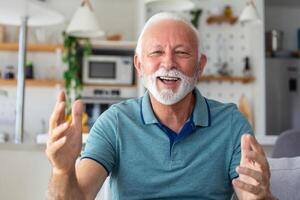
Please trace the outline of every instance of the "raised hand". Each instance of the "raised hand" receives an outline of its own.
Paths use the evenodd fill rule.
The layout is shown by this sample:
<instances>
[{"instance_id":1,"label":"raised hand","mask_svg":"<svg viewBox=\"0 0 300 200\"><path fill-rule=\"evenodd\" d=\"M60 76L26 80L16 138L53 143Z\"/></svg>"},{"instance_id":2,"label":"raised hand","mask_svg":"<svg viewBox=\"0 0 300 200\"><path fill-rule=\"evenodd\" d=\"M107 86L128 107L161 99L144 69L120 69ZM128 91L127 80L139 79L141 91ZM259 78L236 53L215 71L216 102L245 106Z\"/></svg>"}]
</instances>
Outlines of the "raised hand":
<instances>
[{"instance_id":1,"label":"raised hand","mask_svg":"<svg viewBox=\"0 0 300 200\"><path fill-rule=\"evenodd\" d=\"M270 182L269 184L270 176L270 172L268 163L264 152L262 147L258 143L254 137L248 134L244 134L241 139L241 157L240 166L238 166L236 170L239 174L239 178L233 180L232 182L238 197L241 200L255 200L262 199L266 200L271 199L276 199L271 195L270 188Z\"/></svg>"},{"instance_id":2,"label":"raised hand","mask_svg":"<svg viewBox=\"0 0 300 200\"><path fill-rule=\"evenodd\" d=\"M58 96L57 101L49 122L49 138L47 142L46 154L52 165L53 169L53 173L60 174L68 173L75 168L75 164L76 160L80 153L82 146L82 136L81 132L82 126L82 115L83 109L82 102L79 100L75 101L72 108L72 122L70 123L65 121L65 112L64 112L66 104L65 101L65 95L62 91Z\"/></svg>"}]
</instances>

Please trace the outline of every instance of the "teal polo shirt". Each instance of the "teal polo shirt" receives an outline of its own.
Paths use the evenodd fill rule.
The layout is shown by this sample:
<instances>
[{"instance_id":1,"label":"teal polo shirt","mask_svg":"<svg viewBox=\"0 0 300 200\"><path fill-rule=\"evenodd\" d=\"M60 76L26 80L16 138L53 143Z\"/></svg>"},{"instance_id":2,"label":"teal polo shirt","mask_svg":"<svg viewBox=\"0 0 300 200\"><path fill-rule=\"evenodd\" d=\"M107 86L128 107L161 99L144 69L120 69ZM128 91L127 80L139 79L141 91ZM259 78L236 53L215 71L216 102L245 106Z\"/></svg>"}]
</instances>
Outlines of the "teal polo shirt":
<instances>
[{"instance_id":1,"label":"teal polo shirt","mask_svg":"<svg viewBox=\"0 0 300 200\"><path fill-rule=\"evenodd\" d=\"M194 92L196 99L194 110L179 134L171 137L168 127L160 123L153 112L149 96L147 91L142 98L127 100L112 106L99 117L89 133L82 159L90 159L94 160L103 166L111 177L110 183L113 199L127 200L156 199L176 199L180 200L191 199L218 199L222 200L230 199L233 192L231 180L238 176L234 168L239 165L241 153L240 146L240 139L243 133L252 133L252 129L244 116L238 110L234 104L225 104L204 98L196 88Z\"/></svg>"}]
</instances>

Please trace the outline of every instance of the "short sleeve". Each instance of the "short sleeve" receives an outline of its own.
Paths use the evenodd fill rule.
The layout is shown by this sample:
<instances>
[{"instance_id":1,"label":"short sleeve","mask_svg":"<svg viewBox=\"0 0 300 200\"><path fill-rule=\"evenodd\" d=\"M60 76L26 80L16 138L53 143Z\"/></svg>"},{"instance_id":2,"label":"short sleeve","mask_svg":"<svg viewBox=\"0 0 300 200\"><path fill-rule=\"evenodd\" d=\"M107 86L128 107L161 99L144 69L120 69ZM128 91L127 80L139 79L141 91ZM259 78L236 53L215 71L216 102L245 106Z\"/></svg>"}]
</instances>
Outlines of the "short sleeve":
<instances>
[{"instance_id":1,"label":"short sleeve","mask_svg":"<svg viewBox=\"0 0 300 200\"><path fill-rule=\"evenodd\" d=\"M248 134L254 135L253 130L247 119L246 120L245 116L235 107L232 112L232 122L231 131L233 134L233 138L232 136L233 142L233 150L230 164L229 169L229 173L231 180L232 180L237 177L238 177L238 173L236 171L236 167L240 164L241 156L241 139L242 135L247 133Z\"/></svg>"},{"instance_id":2,"label":"short sleeve","mask_svg":"<svg viewBox=\"0 0 300 200\"><path fill-rule=\"evenodd\" d=\"M117 121L117 117L116 110L112 105L108 110L101 114L99 118L96 121L91 129L86 142L84 150L81 156L81 160L86 158L94 160L100 164L106 169L108 174L110 173L115 165L116 161L116 147Z\"/></svg>"}]
</instances>

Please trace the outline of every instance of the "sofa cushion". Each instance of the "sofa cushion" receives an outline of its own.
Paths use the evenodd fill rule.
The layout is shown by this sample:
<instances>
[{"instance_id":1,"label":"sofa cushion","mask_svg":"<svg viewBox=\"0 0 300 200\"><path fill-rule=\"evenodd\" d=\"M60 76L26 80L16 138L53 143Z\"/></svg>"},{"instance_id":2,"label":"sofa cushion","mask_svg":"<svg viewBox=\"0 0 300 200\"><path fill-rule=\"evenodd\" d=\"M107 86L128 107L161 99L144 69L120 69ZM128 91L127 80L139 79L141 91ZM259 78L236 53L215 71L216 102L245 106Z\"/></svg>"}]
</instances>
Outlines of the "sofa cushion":
<instances>
[{"instance_id":1,"label":"sofa cushion","mask_svg":"<svg viewBox=\"0 0 300 200\"><path fill-rule=\"evenodd\" d=\"M295 200L300 198L300 157L295 157L293 158L268 158L269 164L270 164L271 174L271 191L274 196L281 200Z\"/></svg>"}]
</instances>

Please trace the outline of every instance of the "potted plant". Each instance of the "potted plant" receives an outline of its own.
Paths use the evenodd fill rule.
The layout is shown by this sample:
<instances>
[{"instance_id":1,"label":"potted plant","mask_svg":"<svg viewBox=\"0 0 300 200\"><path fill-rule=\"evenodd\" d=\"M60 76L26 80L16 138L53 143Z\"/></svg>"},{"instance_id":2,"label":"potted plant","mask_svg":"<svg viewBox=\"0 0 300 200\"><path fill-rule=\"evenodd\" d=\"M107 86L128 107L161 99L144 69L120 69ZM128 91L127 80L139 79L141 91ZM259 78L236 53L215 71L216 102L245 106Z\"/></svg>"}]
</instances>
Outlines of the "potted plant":
<instances>
[{"instance_id":1,"label":"potted plant","mask_svg":"<svg viewBox=\"0 0 300 200\"><path fill-rule=\"evenodd\" d=\"M63 35L64 41L63 62L67 64L68 67L63 76L64 77L66 94L66 115L68 120L70 120L72 103L77 99L81 97L82 86L81 75L81 67L80 69L81 61L80 57L89 55L91 53L92 49L89 39L85 39L74 37L69 35L64 32Z\"/></svg>"}]
</instances>

